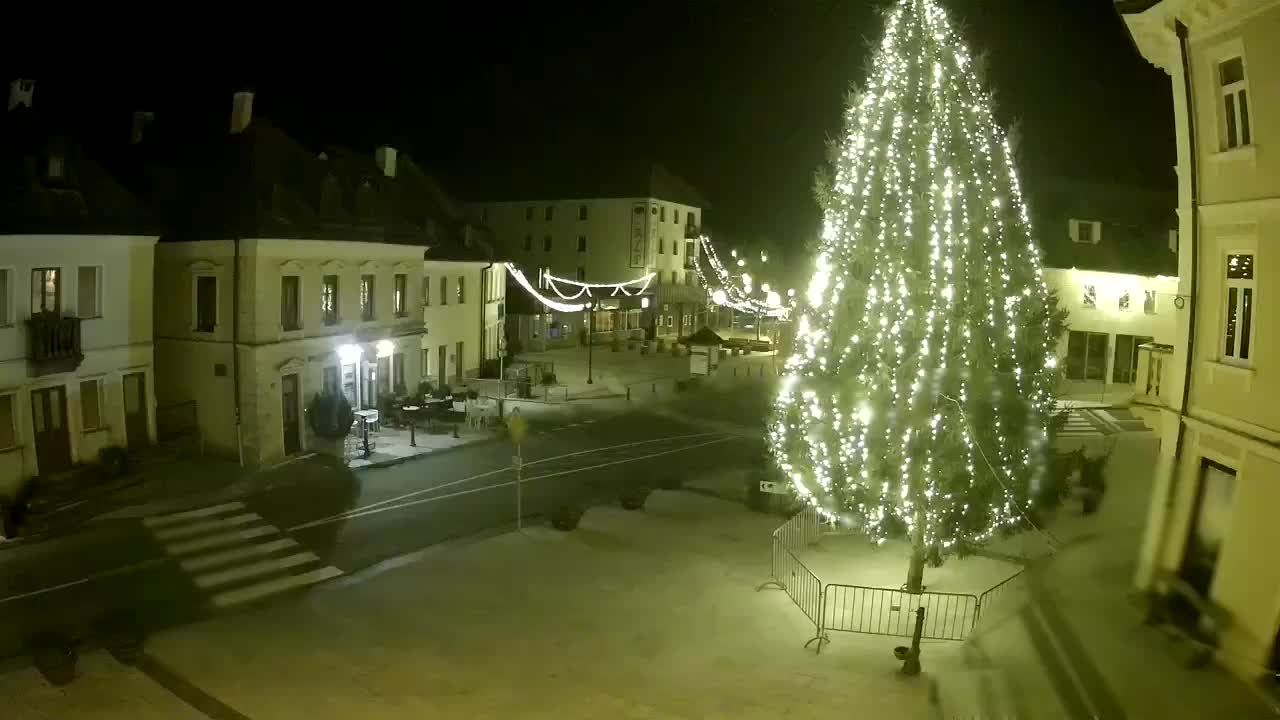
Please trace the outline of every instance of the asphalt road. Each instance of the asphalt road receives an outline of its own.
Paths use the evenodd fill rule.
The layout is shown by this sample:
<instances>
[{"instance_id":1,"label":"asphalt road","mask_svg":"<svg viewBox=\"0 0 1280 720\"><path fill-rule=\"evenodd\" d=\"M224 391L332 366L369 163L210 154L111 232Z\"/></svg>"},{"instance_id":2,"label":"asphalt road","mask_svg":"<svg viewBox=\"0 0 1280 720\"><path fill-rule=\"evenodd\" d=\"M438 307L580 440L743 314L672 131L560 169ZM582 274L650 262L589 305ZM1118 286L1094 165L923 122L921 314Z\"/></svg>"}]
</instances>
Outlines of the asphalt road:
<instances>
[{"instance_id":1,"label":"asphalt road","mask_svg":"<svg viewBox=\"0 0 1280 720\"><path fill-rule=\"evenodd\" d=\"M271 485L239 499L170 515L94 522L71 534L0 550L0 658L21 656L29 638L37 632L58 631L77 639L91 639L95 620L111 613L127 613L149 629L196 620L264 600L286 601L325 580L347 577L435 544L489 530L508 530L516 526L516 488L512 445L506 441L493 441L446 451L387 467L353 472L330 460L299 461L274 477ZM755 464L760 456L760 440L722 433L640 410L533 427L522 448L522 513L525 523L545 522L545 515L561 505L614 503L625 486L658 486L665 477L688 478L710 468Z\"/></svg>"}]
</instances>

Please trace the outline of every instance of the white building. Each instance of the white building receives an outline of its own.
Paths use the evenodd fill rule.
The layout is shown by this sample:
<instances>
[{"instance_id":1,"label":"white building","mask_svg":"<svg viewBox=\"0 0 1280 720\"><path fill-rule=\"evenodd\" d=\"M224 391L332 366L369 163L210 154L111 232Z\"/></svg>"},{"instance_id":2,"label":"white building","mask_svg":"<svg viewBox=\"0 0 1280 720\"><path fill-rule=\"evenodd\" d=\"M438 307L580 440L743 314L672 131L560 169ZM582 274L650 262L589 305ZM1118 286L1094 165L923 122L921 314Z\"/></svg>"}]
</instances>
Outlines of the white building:
<instances>
[{"instance_id":1,"label":"white building","mask_svg":"<svg viewBox=\"0 0 1280 720\"><path fill-rule=\"evenodd\" d=\"M9 501L28 477L53 477L77 464L96 462L99 450L108 446L136 448L155 441L150 294L156 238L155 224L131 196L69 140L45 133L32 103L34 83L15 81L0 137L7 176L17 181L5 187L4 209L0 213L0 502Z\"/></svg>"},{"instance_id":2,"label":"white building","mask_svg":"<svg viewBox=\"0 0 1280 720\"><path fill-rule=\"evenodd\" d=\"M1059 391L1063 397L1122 402L1132 397L1138 372L1138 347L1147 343L1172 344L1176 332L1177 277L1175 193L1106 183L1052 180L1032 183L1030 206L1035 231L1044 254L1046 284L1057 293L1060 307L1068 312L1067 330L1057 348L1065 381Z\"/></svg>"},{"instance_id":3,"label":"white building","mask_svg":"<svg viewBox=\"0 0 1280 720\"><path fill-rule=\"evenodd\" d=\"M495 365L502 349L506 274L504 265L486 260L433 259L434 255L459 256L431 247L423 266L423 303L424 333L421 339L421 376L435 388L443 386L457 387L467 379L483 375L497 377L497 367L485 367L486 363Z\"/></svg>"},{"instance_id":4,"label":"white building","mask_svg":"<svg viewBox=\"0 0 1280 720\"><path fill-rule=\"evenodd\" d=\"M705 291L698 285L695 264L704 202L685 182L655 164L636 168L609 167L608 179L596 177L604 170L586 170L566 183L544 176L517 176L506 189L490 191L494 199L468 203L473 217L492 230L496 244L546 296L556 297L541 276L546 272L567 279L593 283L616 283L652 274L648 291L630 298L603 298L594 322L594 343L620 337L684 336L694 331L705 308ZM553 312L527 296L523 289L515 289L509 304L508 332L527 350L584 342L590 323L589 312Z\"/></svg>"},{"instance_id":5,"label":"white building","mask_svg":"<svg viewBox=\"0 0 1280 720\"><path fill-rule=\"evenodd\" d=\"M1276 302L1266 288L1280 288L1280 155L1270 152L1280 138L1280 0L1147 0L1116 3L1142 55L1170 76L1177 142L1180 231L1180 296L1186 307L1177 313L1178 331L1171 353L1149 359L1160 376L1144 399L1161 437L1161 450L1135 584L1141 588L1183 596L1193 593L1202 603L1181 602L1184 621L1194 626L1203 619L1205 604L1221 617L1217 658L1245 678L1269 677L1271 688L1280 669L1280 565L1274 557L1280 533L1280 352Z\"/></svg>"},{"instance_id":6,"label":"white building","mask_svg":"<svg viewBox=\"0 0 1280 720\"><path fill-rule=\"evenodd\" d=\"M486 247L466 222L462 212L412 160L385 146L367 155L333 147L316 154L264 120L252 118L252 95L238 92L234 101L230 134L207 141L203 153L180 168L184 191L169 210L171 228L156 250L156 393L162 405L192 404L206 448L241 458L245 464L270 463L299 452L323 448L306 422L306 405L318 392L342 392L355 409L380 408L394 398L416 393L423 378L473 376L488 349L482 341L492 307L480 297L485 262L447 262L456 247L481 255ZM424 300L441 291L449 293L449 306L424 307Z\"/></svg>"}]
</instances>

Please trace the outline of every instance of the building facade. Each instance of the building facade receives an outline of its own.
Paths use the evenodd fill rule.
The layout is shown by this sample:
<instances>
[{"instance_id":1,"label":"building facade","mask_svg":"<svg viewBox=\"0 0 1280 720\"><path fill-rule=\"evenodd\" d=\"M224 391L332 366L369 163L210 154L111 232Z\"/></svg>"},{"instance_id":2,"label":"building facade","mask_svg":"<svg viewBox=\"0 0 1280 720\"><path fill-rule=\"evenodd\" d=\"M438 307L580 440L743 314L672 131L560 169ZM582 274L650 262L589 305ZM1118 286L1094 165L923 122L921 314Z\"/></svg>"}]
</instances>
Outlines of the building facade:
<instances>
[{"instance_id":1,"label":"building facade","mask_svg":"<svg viewBox=\"0 0 1280 720\"><path fill-rule=\"evenodd\" d=\"M1058 294L1059 306L1068 312L1068 332L1059 340L1058 355L1064 378L1059 394L1122 403L1132 395L1138 372L1138 347L1149 343L1172 344L1176 332L1177 248L1175 193L1134 187L1059 179L1035 184L1030 203L1033 225L1043 252L1046 284Z\"/></svg>"},{"instance_id":2,"label":"building facade","mask_svg":"<svg viewBox=\"0 0 1280 720\"><path fill-rule=\"evenodd\" d=\"M617 337L684 336L693 331L705 309L705 290L699 286L695 265L704 203L686 183L657 166L647 166L605 182L595 182L585 175L565 185L547 179L525 178L495 195L500 198L469 203L470 215L491 230L499 251L519 267L536 290L553 299L572 304L581 300L562 300L545 279L545 274L584 283L616 283L652 275L645 292L601 297L593 320L589 311L564 312L547 307L515 285L508 303L508 334L525 349L539 349L583 343L594 328L593 342L605 342Z\"/></svg>"},{"instance_id":3,"label":"building facade","mask_svg":"<svg viewBox=\"0 0 1280 720\"><path fill-rule=\"evenodd\" d=\"M0 212L0 400L0 501L9 501L29 477L55 478L76 464L96 462L100 449L110 446L135 448L155 442L152 329L150 302L156 225L144 208L72 140L45 132L45 123L33 106L34 82L16 80L1 130L5 184L0 189L5 201Z\"/></svg>"},{"instance_id":4,"label":"building facade","mask_svg":"<svg viewBox=\"0 0 1280 720\"><path fill-rule=\"evenodd\" d=\"M455 260L433 259L434 249L429 249L424 263L422 288L424 331L420 344L420 365L422 379L430 383L434 389L444 386L457 387L468 379L484 375L497 378L496 364L504 346L502 341L505 292L505 267L485 260Z\"/></svg>"},{"instance_id":5,"label":"building facade","mask_svg":"<svg viewBox=\"0 0 1280 720\"><path fill-rule=\"evenodd\" d=\"M1181 264L1179 330L1172 348L1158 357L1161 376L1143 400L1161 436L1161 450L1136 580L1140 588L1164 590L1177 580L1227 617L1218 646L1218 660L1250 680L1280 672L1280 567L1270 551L1280 545L1280 481L1280 335L1274 314L1278 307L1267 289L1280 286L1280 155L1267 151L1280 137L1280 3L1274 0L1117 2L1140 53L1170 76L1177 135Z\"/></svg>"},{"instance_id":6,"label":"building facade","mask_svg":"<svg viewBox=\"0 0 1280 720\"><path fill-rule=\"evenodd\" d=\"M416 393L423 379L445 377L452 380L473 374L480 365L487 308L480 298L484 263L471 259L488 253L458 207L412 159L387 146L367 154L329 146L319 153L305 147L266 120L252 117L252 94L238 93L233 102L230 134L200 144L201 153L152 176L175 178L182 191L166 195L169 228L156 250L157 397L164 406L192 406L205 447L250 464L268 464L303 451L333 449L315 437L305 417L310 399L323 392L341 392L355 409L378 409L395 397ZM425 300L444 290L451 302L426 305ZM427 364L442 351L446 352L444 365Z\"/></svg>"}]
</instances>

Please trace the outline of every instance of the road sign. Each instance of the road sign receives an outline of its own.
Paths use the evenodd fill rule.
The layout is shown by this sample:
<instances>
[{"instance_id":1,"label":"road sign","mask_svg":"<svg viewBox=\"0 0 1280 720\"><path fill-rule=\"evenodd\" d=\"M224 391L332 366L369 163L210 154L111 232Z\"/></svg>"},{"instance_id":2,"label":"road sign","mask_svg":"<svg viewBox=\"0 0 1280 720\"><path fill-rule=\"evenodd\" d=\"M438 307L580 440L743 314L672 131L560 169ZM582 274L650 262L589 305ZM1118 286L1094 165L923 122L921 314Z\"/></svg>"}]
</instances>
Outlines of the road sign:
<instances>
[{"instance_id":1,"label":"road sign","mask_svg":"<svg viewBox=\"0 0 1280 720\"><path fill-rule=\"evenodd\" d=\"M514 443L520 444L526 436L528 431L527 422L520 414L519 408L515 408L511 413L507 421L508 430Z\"/></svg>"},{"instance_id":2,"label":"road sign","mask_svg":"<svg viewBox=\"0 0 1280 720\"><path fill-rule=\"evenodd\" d=\"M787 494L789 491L784 483L772 481L760 481L760 488L762 492L770 494Z\"/></svg>"}]
</instances>

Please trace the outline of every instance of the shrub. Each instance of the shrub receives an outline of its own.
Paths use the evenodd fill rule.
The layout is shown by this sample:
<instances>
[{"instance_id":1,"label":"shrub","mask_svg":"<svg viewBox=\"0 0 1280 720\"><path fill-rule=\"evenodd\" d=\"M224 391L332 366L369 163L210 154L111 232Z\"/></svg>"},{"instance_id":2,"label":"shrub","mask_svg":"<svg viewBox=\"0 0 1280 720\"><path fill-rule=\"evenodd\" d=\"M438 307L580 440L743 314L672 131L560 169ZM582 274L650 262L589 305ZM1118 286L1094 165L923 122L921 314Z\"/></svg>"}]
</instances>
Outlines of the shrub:
<instances>
[{"instance_id":1,"label":"shrub","mask_svg":"<svg viewBox=\"0 0 1280 720\"><path fill-rule=\"evenodd\" d=\"M112 613L101 618L94 624L101 643L115 659L123 665L132 666L136 664L142 653L144 641L144 633L135 618L123 613Z\"/></svg>"},{"instance_id":2,"label":"shrub","mask_svg":"<svg viewBox=\"0 0 1280 720\"><path fill-rule=\"evenodd\" d=\"M98 462L106 478L115 478L123 476L127 471L127 454L124 448L117 445L110 445L100 449L98 453Z\"/></svg>"},{"instance_id":3,"label":"shrub","mask_svg":"<svg viewBox=\"0 0 1280 720\"><path fill-rule=\"evenodd\" d=\"M651 489L646 487L637 487L625 490L621 495L620 500L621 507L627 510L638 510L643 508L648 497L651 493Z\"/></svg>"},{"instance_id":4,"label":"shrub","mask_svg":"<svg viewBox=\"0 0 1280 720\"><path fill-rule=\"evenodd\" d=\"M551 524L555 529L566 532L574 530L578 525L585 511L582 506L571 504L567 504L559 507L551 513Z\"/></svg>"},{"instance_id":5,"label":"shrub","mask_svg":"<svg viewBox=\"0 0 1280 720\"><path fill-rule=\"evenodd\" d=\"M345 396L340 393L317 393L313 398L307 411L308 421L312 430L318 437L335 440L345 438L350 432L354 417L353 411Z\"/></svg>"}]
</instances>

